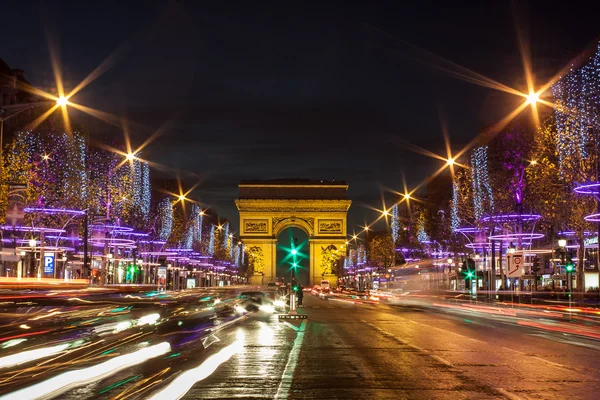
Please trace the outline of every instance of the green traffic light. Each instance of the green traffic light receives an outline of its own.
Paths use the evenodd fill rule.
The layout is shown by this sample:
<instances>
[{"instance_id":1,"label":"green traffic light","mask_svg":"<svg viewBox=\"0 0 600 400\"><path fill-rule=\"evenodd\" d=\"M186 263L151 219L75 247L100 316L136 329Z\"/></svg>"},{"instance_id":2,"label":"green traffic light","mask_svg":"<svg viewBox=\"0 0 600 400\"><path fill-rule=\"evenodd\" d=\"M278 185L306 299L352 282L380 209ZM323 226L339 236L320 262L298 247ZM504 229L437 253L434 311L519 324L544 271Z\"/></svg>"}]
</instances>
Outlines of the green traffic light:
<instances>
[{"instance_id":1,"label":"green traffic light","mask_svg":"<svg viewBox=\"0 0 600 400\"><path fill-rule=\"evenodd\" d=\"M296 255L297 254L297 250L296 249L292 249L291 252L292 255Z\"/></svg>"},{"instance_id":2,"label":"green traffic light","mask_svg":"<svg viewBox=\"0 0 600 400\"><path fill-rule=\"evenodd\" d=\"M467 280L468 279L472 279L474 276L474 272L470 271L468 271L466 275Z\"/></svg>"},{"instance_id":3,"label":"green traffic light","mask_svg":"<svg viewBox=\"0 0 600 400\"><path fill-rule=\"evenodd\" d=\"M573 264L569 264L565 266L566 271L569 272L573 272L575 268L575 266Z\"/></svg>"}]
</instances>

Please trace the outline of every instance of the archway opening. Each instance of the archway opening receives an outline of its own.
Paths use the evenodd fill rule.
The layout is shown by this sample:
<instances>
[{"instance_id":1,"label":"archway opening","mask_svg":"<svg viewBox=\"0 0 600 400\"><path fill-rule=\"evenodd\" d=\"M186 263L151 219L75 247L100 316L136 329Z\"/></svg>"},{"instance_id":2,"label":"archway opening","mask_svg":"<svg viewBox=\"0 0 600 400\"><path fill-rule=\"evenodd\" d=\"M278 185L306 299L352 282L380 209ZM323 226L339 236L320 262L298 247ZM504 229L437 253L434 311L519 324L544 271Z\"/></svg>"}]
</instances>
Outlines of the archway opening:
<instances>
[{"instance_id":1,"label":"archway opening","mask_svg":"<svg viewBox=\"0 0 600 400\"><path fill-rule=\"evenodd\" d=\"M290 227L281 231L277 238L276 271L277 279L286 283L291 283L293 276L297 283L305 287L309 285L310 279L310 261L308 236L304 230L296 227Z\"/></svg>"}]
</instances>

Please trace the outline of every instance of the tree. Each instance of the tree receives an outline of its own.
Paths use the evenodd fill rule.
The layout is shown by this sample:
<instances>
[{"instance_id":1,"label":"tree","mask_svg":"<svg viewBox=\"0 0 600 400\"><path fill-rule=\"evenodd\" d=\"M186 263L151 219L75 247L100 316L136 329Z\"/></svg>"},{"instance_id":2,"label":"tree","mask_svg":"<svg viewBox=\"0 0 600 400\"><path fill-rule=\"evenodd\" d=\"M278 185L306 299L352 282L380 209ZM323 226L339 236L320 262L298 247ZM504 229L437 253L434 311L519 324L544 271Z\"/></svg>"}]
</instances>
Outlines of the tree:
<instances>
[{"instance_id":1,"label":"tree","mask_svg":"<svg viewBox=\"0 0 600 400\"><path fill-rule=\"evenodd\" d=\"M587 163L580 164L572 161L561 168L559 166L560 161L558 147L559 134L553 121L549 118L539 130L533 148L533 157L535 164L530 165L527 172L531 197L538 200L531 206L544 217L543 222L546 228L552 232L557 232L565 230L574 230L580 243L580 254L585 254L584 237L586 231L592 230L592 225L584 220L585 216L594 213L595 205L592 197L578 195L574 191L576 181L588 181L594 177L594 172ZM583 262L578 269L577 279L579 288L583 288L584 284Z\"/></svg>"},{"instance_id":2,"label":"tree","mask_svg":"<svg viewBox=\"0 0 600 400\"><path fill-rule=\"evenodd\" d=\"M381 269L386 269L394 266L395 260L395 251L394 242L392 236L389 232L376 232L371 238L368 245L368 260L371 265Z\"/></svg>"}]
</instances>

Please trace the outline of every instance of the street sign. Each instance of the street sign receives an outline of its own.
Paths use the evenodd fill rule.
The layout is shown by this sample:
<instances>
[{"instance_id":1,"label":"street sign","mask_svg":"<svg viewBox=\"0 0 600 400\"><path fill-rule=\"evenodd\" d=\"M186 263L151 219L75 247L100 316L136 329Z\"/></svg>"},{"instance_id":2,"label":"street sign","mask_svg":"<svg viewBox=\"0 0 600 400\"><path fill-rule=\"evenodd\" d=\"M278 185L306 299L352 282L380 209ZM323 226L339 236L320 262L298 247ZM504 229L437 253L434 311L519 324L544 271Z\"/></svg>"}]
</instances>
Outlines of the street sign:
<instances>
[{"instance_id":1,"label":"street sign","mask_svg":"<svg viewBox=\"0 0 600 400\"><path fill-rule=\"evenodd\" d=\"M505 257L507 257L507 262L506 277L513 278L521 277L523 274L523 254L509 254Z\"/></svg>"},{"instance_id":2,"label":"street sign","mask_svg":"<svg viewBox=\"0 0 600 400\"><path fill-rule=\"evenodd\" d=\"M44 273L48 274L52 274L54 273L55 261L55 254L53 253L48 252L44 254Z\"/></svg>"}]
</instances>

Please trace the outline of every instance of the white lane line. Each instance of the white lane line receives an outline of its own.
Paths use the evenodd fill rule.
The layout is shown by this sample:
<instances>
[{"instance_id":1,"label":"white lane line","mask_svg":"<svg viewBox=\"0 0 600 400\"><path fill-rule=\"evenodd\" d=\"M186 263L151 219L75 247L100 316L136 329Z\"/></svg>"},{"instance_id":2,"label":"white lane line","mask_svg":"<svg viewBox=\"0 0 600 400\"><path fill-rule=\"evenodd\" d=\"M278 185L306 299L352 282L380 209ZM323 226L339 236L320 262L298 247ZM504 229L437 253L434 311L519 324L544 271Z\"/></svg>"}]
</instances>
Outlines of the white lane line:
<instances>
[{"instance_id":1,"label":"white lane line","mask_svg":"<svg viewBox=\"0 0 600 400\"><path fill-rule=\"evenodd\" d=\"M306 324L306 320L303 320L299 328L287 361L275 398L278 399L287 399L291 388L294 372L297 366L300 351L304 338Z\"/></svg>"},{"instance_id":2,"label":"white lane line","mask_svg":"<svg viewBox=\"0 0 600 400\"><path fill-rule=\"evenodd\" d=\"M528 355L527 353L516 350L507 347L503 347L501 348L518 354L526 357L530 357L544 362L551 365L562 368L568 368L567 366L551 361L545 359L537 356Z\"/></svg>"},{"instance_id":3,"label":"white lane line","mask_svg":"<svg viewBox=\"0 0 600 400\"><path fill-rule=\"evenodd\" d=\"M422 348L418 346L409 343L398 338L390 332L371 323L361 319L361 322L365 323L374 329L378 331L384 335L389 337L399 343L406 346L423 353L427 355L431 358L445 365L451 367L455 367L452 363L445 359L437 355L433 354L433 352Z\"/></svg>"},{"instance_id":4,"label":"white lane line","mask_svg":"<svg viewBox=\"0 0 600 400\"><path fill-rule=\"evenodd\" d=\"M524 398L510 392L504 389L500 388L494 388L503 395L512 400L523 400Z\"/></svg>"}]
</instances>

